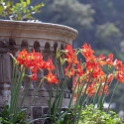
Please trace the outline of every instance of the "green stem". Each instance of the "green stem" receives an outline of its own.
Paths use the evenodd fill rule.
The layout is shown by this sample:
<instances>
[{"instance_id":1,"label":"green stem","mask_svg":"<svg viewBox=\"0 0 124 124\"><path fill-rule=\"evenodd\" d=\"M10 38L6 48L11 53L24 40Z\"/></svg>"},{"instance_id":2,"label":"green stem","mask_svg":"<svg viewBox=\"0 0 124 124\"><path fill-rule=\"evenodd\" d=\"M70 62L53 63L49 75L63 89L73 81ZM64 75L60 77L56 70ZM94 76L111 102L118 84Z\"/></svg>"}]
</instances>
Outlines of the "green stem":
<instances>
[{"instance_id":1,"label":"green stem","mask_svg":"<svg viewBox=\"0 0 124 124\"><path fill-rule=\"evenodd\" d=\"M13 80L12 84L11 95L12 93L11 99L10 112L10 114L14 116L11 116L11 119L13 122L15 117L16 114L15 114L17 111L17 107L16 107L18 103L18 100L16 100L17 98L16 94L17 95L19 91L17 88L18 83L19 85L20 73L18 78L18 65L14 65L15 67L13 69L14 72L13 73L12 79L13 77L12 82Z\"/></svg>"},{"instance_id":2,"label":"green stem","mask_svg":"<svg viewBox=\"0 0 124 124\"><path fill-rule=\"evenodd\" d=\"M109 67L108 65L107 71L107 75L105 81L104 88L103 86L102 94L99 99L98 104L98 106L101 110L103 107L103 101L104 103L103 99L104 95L104 90L107 83L108 77Z\"/></svg>"},{"instance_id":3,"label":"green stem","mask_svg":"<svg viewBox=\"0 0 124 124\"><path fill-rule=\"evenodd\" d=\"M54 118L56 113L57 111L57 107L59 109L61 107L63 98L64 96L64 92L67 85L68 77L66 77L64 82L63 83L63 84L60 96L56 105L54 113Z\"/></svg>"},{"instance_id":4,"label":"green stem","mask_svg":"<svg viewBox=\"0 0 124 124\"><path fill-rule=\"evenodd\" d=\"M30 87L31 81L28 83L28 87L27 85L25 92L21 101L20 108L21 109L23 104L28 91Z\"/></svg>"},{"instance_id":5,"label":"green stem","mask_svg":"<svg viewBox=\"0 0 124 124\"><path fill-rule=\"evenodd\" d=\"M111 97L110 100L108 108L108 112L109 111L111 103L115 93L115 89L116 91L118 84L118 80L115 86Z\"/></svg>"},{"instance_id":6,"label":"green stem","mask_svg":"<svg viewBox=\"0 0 124 124\"><path fill-rule=\"evenodd\" d=\"M22 83L23 77L24 77L25 69L23 65L22 67L22 71L19 78L18 79L16 88L15 92L15 96L13 97L15 97L14 102L15 106L13 106L14 119L15 121L17 116L18 110L18 103L20 91Z\"/></svg>"},{"instance_id":7,"label":"green stem","mask_svg":"<svg viewBox=\"0 0 124 124\"><path fill-rule=\"evenodd\" d=\"M52 85L50 88L49 96L48 105L50 114L51 116L51 104L52 92Z\"/></svg>"},{"instance_id":8,"label":"green stem","mask_svg":"<svg viewBox=\"0 0 124 124\"><path fill-rule=\"evenodd\" d=\"M12 110L12 106L13 104L12 105L14 92L15 87L14 89L15 83L14 75L15 69L15 64L13 60L13 67L12 72L12 76L11 89L11 94L10 107L10 114Z\"/></svg>"},{"instance_id":9,"label":"green stem","mask_svg":"<svg viewBox=\"0 0 124 124\"><path fill-rule=\"evenodd\" d=\"M30 103L29 108L30 108L33 102L38 91L44 79L45 78L42 78L38 86L35 91L32 99Z\"/></svg>"},{"instance_id":10,"label":"green stem","mask_svg":"<svg viewBox=\"0 0 124 124\"><path fill-rule=\"evenodd\" d=\"M79 123L80 113L81 115L81 110L83 106L81 105L83 105L85 101L83 103L83 100L85 97L86 92L91 79L92 74L94 70L94 68L90 74L90 76L87 83L85 90L83 94L81 103L80 104L79 114L78 117L77 124ZM80 95L81 95L81 94L80 93ZM77 105L76 104L76 106L77 106ZM77 109L77 108L76 107L76 109ZM77 114L77 111L76 112Z\"/></svg>"},{"instance_id":11,"label":"green stem","mask_svg":"<svg viewBox=\"0 0 124 124\"><path fill-rule=\"evenodd\" d=\"M58 102L59 89L62 81L62 76L61 78L62 74L62 68L63 67L59 66L60 67L60 71L58 72L60 72L58 84L55 89L55 97L54 101L57 100L57 102L55 104L53 101L52 105L53 104L52 106L54 106L53 109L54 109L53 112L53 118L55 118L56 112L56 110L57 112L59 107L58 106L59 103ZM55 61L55 65L58 65L56 63L60 61L57 61L57 58ZM50 109L50 111L51 111L51 110Z\"/></svg>"},{"instance_id":12,"label":"green stem","mask_svg":"<svg viewBox=\"0 0 124 124\"><path fill-rule=\"evenodd\" d=\"M81 94L85 84L85 80L82 84L81 88L79 89L78 96L76 100L75 112L76 112L79 105L80 97L81 99Z\"/></svg>"},{"instance_id":13,"label":"green stem","mask_svg":"<svg viewBox=\"0 0 124 124\"><path fill-rule=\"evenodd\" d=\"M72 103L73 98L75 93L76 88L78 83L77 82L72 93L71 99L70 99L68 107L69 109ZM78 79L79 81L79 78Z\"/></svg>"},{"instance_id":14,"label":"green stem","mask_svg":"<svg viewBox=\"0 0 124 124\"><path fill-rule=\"evenodd\" d=\"M94 99L93 97L93 102L94 108L97 100L97 98L98 94L102 85L101 82L99 86L99 87L96 93L95 94Z\"/></svg>"},{"instance_id":15,"label":"green stem","mask_svg":"<svg viewBox=\"0 0 124 124\"><path fill-rule=\"evenodd\" d=\"M81 98L81 96L82 90L85 84L85 80L82 84L81 88L78 93L78 97L77 97L75 109L75 112L76 114L79 106L79 102ZM78 119L79 120L79 116L77 117ZM77 123L78 124L79 121L78 120ZM80 105L80 107L81 107L81 106Z\"/></svg>"},{"instance_id":16,"label":"green stem","mask_svg":"<svg viewBox=\"0 0 124 124\"><path fill-rule=\"evenodd\" d=\"M89 97L88 94L85 98L85 99L82 105L83 107L85 104L85 103ZM81 107L81 109L82 109L82 108Z\"/></svg>"}]
</instances>

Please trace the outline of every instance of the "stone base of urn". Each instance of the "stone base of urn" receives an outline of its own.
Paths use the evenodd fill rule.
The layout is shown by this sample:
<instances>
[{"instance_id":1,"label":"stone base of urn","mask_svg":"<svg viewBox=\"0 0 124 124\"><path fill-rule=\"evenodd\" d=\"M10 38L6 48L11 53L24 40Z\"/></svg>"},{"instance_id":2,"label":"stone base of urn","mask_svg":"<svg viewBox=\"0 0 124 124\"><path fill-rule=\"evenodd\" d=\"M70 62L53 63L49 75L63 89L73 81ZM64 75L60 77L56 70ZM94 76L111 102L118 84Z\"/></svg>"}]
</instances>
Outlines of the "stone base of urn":
<instances>
[{"instance_id":1,"label":"stone base of urn","mask_svg":"<svg viewBox=\"0 0 124 124\"><path fill-rule=\"evenodd\" d=\"M76 38L77 34L76 30L66 26L54 24L46 23L33 23L17 21L10 21L0 20L0 112L4 106L10 102L10 98L11 80L12 61L9 55L8 56L8 52L11 52L15 57L19 51L23 49L27 49L29 52L35 49L35 51L42 52L43 55L46 60L50 57L53 61L54 63L55 58L55 54L56 48L62 49L64 48L66 44L72 44L72 41ZM48 84L44 83L43 83L34 101L36 101L32 104L31 111L31 112L29 116L30 119L35 119L40 117L44 114L46 114L48 110L47 105L48 96L49 92L49 88ZM29 106L33 93L36 87L37 87L38 81L36 82L32 82L25 101L23 107L26 108ZM72 82L68 82L68 86L65 91L65 97L63 101L62 107L65 109L68 104L70 98L72 85L73 85ZM60 76L59 67L59 62L55 64L56 68L56 73L58 77ZM22 90L25 90L26 85L29 80L30 79L24 79L23 84L22 84L24 89ZM41 79L45 72L43 73L38 73L38 78ZM34 122L34 124L42 124L45 122L41 121L36 121L38 122ZM54 98L54 88L53 90L52 101ZM30 74L30 71L27 70L26 74ZM61 77L65 75L64 74L63 71ZM20 96L20 101L21 99L21 94Z\"/></svg>"}]
</instances>

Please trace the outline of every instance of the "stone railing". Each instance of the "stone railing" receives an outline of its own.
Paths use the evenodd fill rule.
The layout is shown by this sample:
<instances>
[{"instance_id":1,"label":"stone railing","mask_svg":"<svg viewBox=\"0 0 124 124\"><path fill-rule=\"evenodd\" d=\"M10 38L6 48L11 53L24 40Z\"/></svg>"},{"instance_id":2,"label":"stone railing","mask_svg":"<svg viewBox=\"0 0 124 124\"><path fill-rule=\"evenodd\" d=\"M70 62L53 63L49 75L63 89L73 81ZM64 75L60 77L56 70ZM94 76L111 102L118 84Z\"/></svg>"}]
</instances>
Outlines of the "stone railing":
<instances>
[{"instance_id":1,"label":"stone railing","mask_svg":"<svg viewBox=\"0 0 124 124\"><path fill-rule=\"evenodd\" d=\"M27 49L28 51L32 51L32 49L35 49L35 51L42 52L44 59L51 57L54 62L56 48L63 49L66 44L72 44L72 41L76 38L77 34L77 31L73 29L66 26L59 25L47 23L34 23L24 22L8 21L0 20L0 108L3 108L8 101L9 103L10 97L11 79L12 61L10 57L7 53L10 52L15 56L17 55L17 52L23 49ZM35 101L32 105L30 118L36 118L40 117L44 114L47 113L47 103L49 91L49 86L48 84L44 82L41 87L35 99ZM24 103L24 107L26 108L28 107L32 97L34 90L37 86L39 82L39 80L35 81L37 82L32 82L29 89L28 94ZM72 82L68 82L68 86L65 90L65 94L62 106L65 107L67 106L71 93ZM24 91L27 85L27 84L30 80L29 78L25 78L24 77L23 84ZM60 75L59 68L59 63L56 63L56 72L58 76ZM45 74L43 73L38 72L38 78L39 79ZM26 74L30 74L30 70L26 70ZM53 87L53 91L52 95L54 99L54 89ZM35 122L35 124L39 124L39 122ZM20 98L21 100L21 95Z\"/></svg>"}]
</instances>

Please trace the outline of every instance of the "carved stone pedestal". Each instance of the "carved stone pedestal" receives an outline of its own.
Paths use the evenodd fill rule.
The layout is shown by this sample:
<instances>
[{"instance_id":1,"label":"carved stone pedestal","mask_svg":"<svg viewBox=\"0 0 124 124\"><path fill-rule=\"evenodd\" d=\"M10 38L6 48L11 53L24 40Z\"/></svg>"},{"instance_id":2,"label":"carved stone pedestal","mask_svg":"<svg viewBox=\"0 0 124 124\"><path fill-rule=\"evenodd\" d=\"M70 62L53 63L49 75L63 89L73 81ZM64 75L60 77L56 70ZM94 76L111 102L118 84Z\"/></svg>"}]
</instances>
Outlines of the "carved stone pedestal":
<instances>
[{"instance_id":1,"label":"carved stone pedestal","mask_svg":"<svg viewBox=\"0 0 124 124\"><path fill-rule=\"evenodd\" d=\"M72 41L76 38L77 34L76 30L69 27L55 24L43 23L32 23L28 22L10 21L0 20L0 107L3 107L10 99L10 87L12 82L11 81L11 61L10 56L6 53L10 52L14 55L16 56L18 51L25 49L26 49L31 52L34 48L36 50L34 51L42 52L43 56L46 61L49 57L53 59L54 62L55 58L55 54L56 48L62 49L64 48L66 44L72 44ZM32 105L31 109L30 118L36 118L40 117L47 112L47 103L49 91L48 87L47 87L45 82L44 82L39 91ZM36 82L32 82L24 103L24 108L28 107L32 98L32 95L36 87ZM62 106L65 107L68 105L70 97L71 92L72 82L71 82L65 91L65 98L64 98ZM56 66L56 72L58 76L60 75L59 70L59 63L57 63ZM22 84L25 89L28 80L24 80ZM38 121L34 123L37 124L41 124L44 122ZM39 77L40 77L44 76L45 72L44 73L39 75ZM52 100L54 100L54 93L53 91ZM20 101L22 98L20 94L20 96ZM39 83L37 80L37 84Z\"/></svg>"}]
</instances>

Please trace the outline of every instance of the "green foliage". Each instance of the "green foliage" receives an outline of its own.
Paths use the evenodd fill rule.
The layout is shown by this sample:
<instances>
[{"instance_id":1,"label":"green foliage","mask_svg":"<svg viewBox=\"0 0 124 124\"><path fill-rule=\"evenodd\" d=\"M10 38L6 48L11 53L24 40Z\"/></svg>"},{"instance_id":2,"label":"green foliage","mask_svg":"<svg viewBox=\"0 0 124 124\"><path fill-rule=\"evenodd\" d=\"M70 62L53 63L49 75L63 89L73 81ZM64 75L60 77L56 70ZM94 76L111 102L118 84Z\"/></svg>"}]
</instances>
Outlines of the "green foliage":
<instances>
[{"instance_id":1,"label":"green foliage","mask_svg":"<svg viewBox=\"0 0 124 124\"><path fill-rule=\"evenodd\" d=\"M75 113L71 110L69 110L68 108L63 111L58 112L60 113L57 112L55 117L51 114L52 115L49 114L44 116L48 119L45 120L45 124L51 124L49 123L56 124L70 124L74 123L75 119L74 121L75 117Z\"/></svg>"},{"instance_id":2,"label":"green foliage","mask_svg":"<svg viewBox=\"0 0 124 124\"><path fill-rule=\"evenodd\" d=\"M14 20L19 20L17 21L22 20L24 20L26 18L32 19L33 18L32 15L33 14L37 13L41 11L41 7L45 5L42 3L40 3L34 6L30 6L30 0L20 0L20 1L19 3L15 3L11 1L4 2L6 1L2 0L0 2L0 16L8 18L9 16L9 19Z\"/></svg>"},{"instance_id":3,"label":"green foliage","mask_svg":"<svg viewBox=\"0 0 124 124\"><path fill-rule=\"evenodd\" d=\"M12 116L9 111L9 106L5 106L3 110L0 114L0 124L27 124L26 121L26 116L23 110L19 111L18 110L16 121L13 123L11 120L11 116Z\"/></svg>"},{"instance_id":4,"label":"green foliage","mask_svg":"<svg viewBox=\"0 0 124 124\"><path fill-rule=\"evenodd\" d=\"M114 24L110 23L106 23L102 25L100 25L97 27L96 36L100 41L104 41L107 42L107 41L111 42L118 41L115 39L117 39L122 36L121 32L120 31Z\"/></svg>"},{"instance_id":5,"label":"green foliage","mask_svg":"<svg viewBox=\"0 0 124 124\"><path fill-rule=\"evenodd\" d=\"M118 116L115 112L111 111L108 113L104 111L97 109L99 108L94 108L93 105L91 105L87 106L88 107L82 109L81 116L79 124L124 124L122 123L121 122Z\"/></svg>"}]
</instances>

